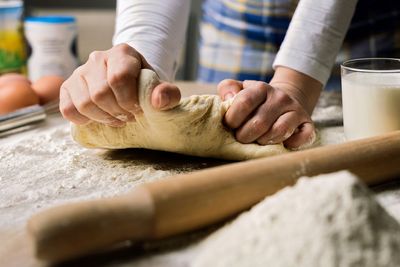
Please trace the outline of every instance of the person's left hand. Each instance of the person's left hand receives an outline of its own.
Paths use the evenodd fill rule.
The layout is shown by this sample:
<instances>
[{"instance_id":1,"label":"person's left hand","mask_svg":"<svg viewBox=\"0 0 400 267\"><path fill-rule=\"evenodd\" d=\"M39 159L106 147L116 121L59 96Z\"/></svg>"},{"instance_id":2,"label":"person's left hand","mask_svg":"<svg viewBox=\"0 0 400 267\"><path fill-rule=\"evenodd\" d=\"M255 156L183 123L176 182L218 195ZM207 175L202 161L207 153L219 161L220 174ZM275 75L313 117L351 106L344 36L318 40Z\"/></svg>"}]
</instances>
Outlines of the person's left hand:
<instances>
[{"instance_id":1,"label":"person's left hand","mask_svg":"<svg viewBox=\"0 0 400 267\"><path fill-rule=\"evenodd\" d=\"M225 100L235 96L232 104L225 114L224 123L230 128L235 130L236 139L242 143L249 143L256 142L262 145L282 143L288 148L294 149L306 145L311 144L315 138L315 129L310 116L308 112L309 108L304 104L308 101L301 102L300 98L290 95L276 86L272 86L264 82L258 81L247 80L243 82L228 79L218 83L218 91L221 98Z\"/></svg>"}]
</instances>

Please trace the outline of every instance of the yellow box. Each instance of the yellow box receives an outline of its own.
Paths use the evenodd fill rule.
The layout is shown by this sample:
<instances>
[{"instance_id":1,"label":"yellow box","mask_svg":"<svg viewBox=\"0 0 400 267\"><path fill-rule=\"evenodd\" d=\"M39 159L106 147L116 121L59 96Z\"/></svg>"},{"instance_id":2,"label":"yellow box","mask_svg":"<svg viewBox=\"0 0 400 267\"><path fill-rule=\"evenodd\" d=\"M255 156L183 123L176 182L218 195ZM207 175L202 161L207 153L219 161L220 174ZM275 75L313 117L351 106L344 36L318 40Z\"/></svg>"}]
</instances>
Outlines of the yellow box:
<instances>
[{"instance_id":1,"label":"yellow box","mask_svg":"<svg viewBox=\"0 0 400 267\"><path fill-rule=\"evenodd\" d=\"M1 2L0 0L0 74L11 72L25 73L26 67L26 51L22 28L22 23L23 5L22 1L13 1Z\"/></svg>"}]
</instances>

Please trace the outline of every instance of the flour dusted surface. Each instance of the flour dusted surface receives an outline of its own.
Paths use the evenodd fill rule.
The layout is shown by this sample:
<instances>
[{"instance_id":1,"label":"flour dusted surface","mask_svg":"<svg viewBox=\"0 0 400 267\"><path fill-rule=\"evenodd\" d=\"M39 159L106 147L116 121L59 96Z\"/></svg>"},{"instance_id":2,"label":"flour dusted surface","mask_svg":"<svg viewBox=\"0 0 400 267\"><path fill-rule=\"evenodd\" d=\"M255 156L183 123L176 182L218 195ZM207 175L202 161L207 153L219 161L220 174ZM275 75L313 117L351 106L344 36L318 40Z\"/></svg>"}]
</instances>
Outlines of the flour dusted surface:
<instances>
[{"instance_id":1,"label":"flour dusted surface","mask_svg":"<svg viewBox=\"0 0 400 267\"><path fill-rule=\"evenodd\" d=\"M186 168L184 164L180 164L174 167L164 168L162 159L146 162L143 158L152 152L136 150L132 151L108 152L100 150L88 150L79 146L71 139L68 124L64 123L47 131L39 131L27 137L1 144L0 163L0 228L6 228L22 224L29 216L43 208L66 202L111 196L127 192L137 184L154 180L183 171L191 170L193 166Z\"/></svg>"},{"instance_id":2,"label":"flour dusted surface","mask_svg":"<svg viewBox=\"0 0 400 267\"><path fill-rule=\"evenodd\" d=\"M216 267L229 266L240 266L309 267L318 266L367 267L400 266L400 226L377 202L368 189L347 172L322 176L313 179L303 178L293 187L284 189L273 196L267 198L248 212L243 214L229 225L222 228L202 242L200 246L200 251L195 260L193 266L198 267L212 266Z\"/></svg>"},{"instance_id":3,"label":"flour dusted surface","mask_svg":"<svg viewBox=\"0 0 400 267\"><path fill-rule=\"evenodd\" d=\"M6 228L17 226L21 227L29 216L44 208L62 203L115 195L126 192L139 183L162 178L172 174L212 166L215 160L199 159L151 151L136 150L105 152L101 150L89 150L82 148L70 139L69 125L58 117L51 117L42 128L0 140L0 232ZM182 236L179 241L177 246L173 245L176 240L169 240L166 245L169 249L164 250L165 244L150 244L152 252L135 254L129 259L116 259L107 266L118 267L126 266L145 267L187 267L192 265L195 256L200 252L205 255L204 247L209 246L214 249L214 245L208 240L201 244L201 250L198 249L197 243L187 236ZM400 219L400 188L392 185L378 193L378 199L392 215ZM320 130L320 144L342 143L344 139L342 127L332 127ZM242 246L249 232L240 232ZM260 228L253 228L261 238L268 231L264 229L260 235ZM104 266L104 262L98 262L91 266ZM230 245L231 239L227 239L223 246ZM179 157L179 160L170 161L170 157ZM311 199L316 199L316 192L312 192ZM285 256L289 251L285 251L279 257ZM245 215L255 218L250 212ZM291 242L301 242L291 238ZM230 250L224 256L230 256ZM266 266L275 266L270 263ZM265 246L260 241L260 246ZM321 99L325 99L324 93ZM158 155L155 159L152 155ZM244 220L240 216L238 220ZM163 250L157 250L161 246ZM186 242L187 246L182 244Z\"/></svg>"}]
</instances>

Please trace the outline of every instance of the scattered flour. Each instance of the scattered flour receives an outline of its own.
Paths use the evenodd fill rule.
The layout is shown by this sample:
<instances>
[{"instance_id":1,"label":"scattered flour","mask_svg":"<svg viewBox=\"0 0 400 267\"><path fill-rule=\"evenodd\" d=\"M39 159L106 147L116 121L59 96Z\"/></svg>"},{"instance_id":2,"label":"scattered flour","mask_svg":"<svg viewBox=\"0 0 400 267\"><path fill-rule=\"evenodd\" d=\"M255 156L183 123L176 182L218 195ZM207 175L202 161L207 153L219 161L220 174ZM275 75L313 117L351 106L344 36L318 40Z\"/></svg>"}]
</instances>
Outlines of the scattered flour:
<instances>
[{"instance_id":1,"label":"scattered flour","mask_svg":"<svg viewBox=\"0 0 400 267\"><path fill-rule=\"evenodd\" d=\"M285 189L273 196L267 198L248 212L241 215L230 224L222 228L198 244L185 237L188 241L187 245L180 245L170 250L144 254L131 260L109 265L118 267L127 266L192 266L196 267L207 266L272 266L276 267L289 266L322 266L326 267L335 266L399 266L400 233L399 226L379 205L367 189L346 173L311 179L304 178L293 187ZM130 150L118 153L85 149L74 143L70 137L68 123L59 124L60 118L55 118L56 124L42 129L0 140L0 233L5 229L23 225L28 217L44 208L62 203L111 196L123 193L140 183L162 178L176 173L211 166L202 159L193 165L187 163L194 160L185 156L179 162L170 161L171 154L163 154L158 158L148 160L142 150L137 156L132 156ZM390 190L379 192L378 199L395 216L400 220L400 189L392 186ZM332 127L320 130L320 144L342 143L344 139L342 127ZM334 97L321 97L330 101L320 106L322 111L321 120L338 112L330 107L332 100L339 99Z\"/></svg>"},{"instance_id":2,"label":"scattered flour","mask_svg":"<svg viewBox=\"0 0 400 267\"><path fill-rule=\"evenodd\" d=\"M175 170L165 171L155 169L154 164L144 164L134 160L112 159L106 151L85 149L76 144L71 138L68 124L64 124L27 137L1 144L0 163L0 228L5 228L24 223L29 216L43 208L69 201L74 201L111 196L129 191L136 184L161 178L179 172Z\"/></svg>"},{"instance_id":3,"label":"scattered flour","mask_svg":"<svg viewBox=\"0 0 400 267\"><path fill-rule=\"evenodd\" d=\"M311 179L303 177L295 186L284 189L273 196L267 198L248 212L241 215L229 225L222 228L203 241L199 246L200 250L194 261L193 267L212 266L216 267L229 266L272 266L276 267L291 266L305 267L320 266L328 267L333 266L353 267L358 266L369 267L400 266L400 225L378 203L370 191L353 176L346 172L340 172Z\"/></svg>"},{"instance_id":4,"label":"scattered flour","mask_svg":"<svg viewBox=\"0 0 400 267\"><path fill-rule=\"evenodd\" d=\"M69 124L62 120L59 115L48 119L45 124L35 130L0 139L0 229L24 223L29 216L44 208L66 202L110 196L126 192L136 184L164 177L184 171L188 171L220 164L208 161L207 163L185 156L176 162L170 160L171 155L166 155L166 159L161 158L145 161L141 160L143 152L133 158L128 155L132 152L109 153L99 150L89 150L78 145L71 139ZM320 129L320 144L340 143L343 139L343 129L339 126L336 131ZM334 103L338 97L329 95L329 97L320 97L326 107Z\"/></svg>"}]
</instances>

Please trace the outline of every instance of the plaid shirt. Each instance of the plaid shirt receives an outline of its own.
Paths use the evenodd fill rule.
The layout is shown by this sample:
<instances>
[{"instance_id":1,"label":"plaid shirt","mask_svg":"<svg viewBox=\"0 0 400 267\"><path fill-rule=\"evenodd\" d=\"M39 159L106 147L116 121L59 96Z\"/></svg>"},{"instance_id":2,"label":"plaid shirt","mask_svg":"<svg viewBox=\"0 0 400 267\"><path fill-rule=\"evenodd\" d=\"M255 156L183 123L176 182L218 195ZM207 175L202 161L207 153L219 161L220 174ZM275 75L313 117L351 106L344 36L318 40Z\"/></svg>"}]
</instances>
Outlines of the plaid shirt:
<instances>
[{"instance_id":1,"label":"plaid shirt","mask_svg":"<svg viewBox=\"0 0 400 267\"><path fill-rule=\"evenodd\" d=\"M198 74L198 80L205 82L217 82L227 78L242 80L247 79L269 81L273 74L272 64L283 40L293 14L299 0L206 0L203 4L203 21L201 25L200 56ZM337 79L340 75L338 65L346 59L361 57L400 57L400 1L394 0L359 0L355 14L341 50L337 58L337 63L334 67L332 77L328 87L332 86L337 87Z\"/></svg>"}]
</instances>

